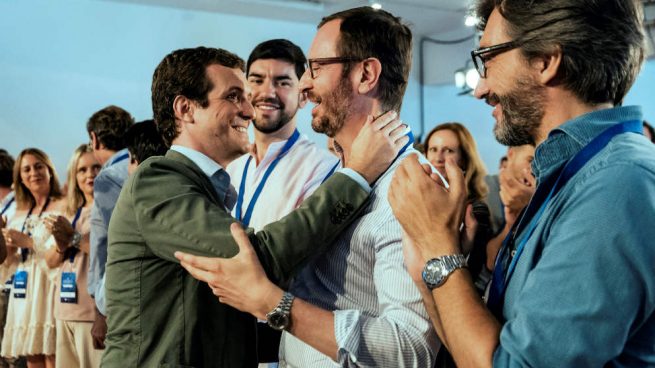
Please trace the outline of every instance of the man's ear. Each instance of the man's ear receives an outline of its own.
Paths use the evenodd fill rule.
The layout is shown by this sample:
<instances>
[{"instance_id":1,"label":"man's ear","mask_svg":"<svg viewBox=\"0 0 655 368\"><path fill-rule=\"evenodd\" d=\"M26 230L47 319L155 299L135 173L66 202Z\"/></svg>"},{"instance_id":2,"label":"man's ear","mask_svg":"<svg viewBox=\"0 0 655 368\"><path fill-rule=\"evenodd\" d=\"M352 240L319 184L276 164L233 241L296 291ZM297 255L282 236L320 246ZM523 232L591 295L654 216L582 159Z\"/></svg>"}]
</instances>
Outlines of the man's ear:
<instances>
[{"instance_id":1,"label":"man's ear","mask_svg":"<svg viewBox=\"0 0 655 368\"><path fill-rule=\"evenodd\" d=\"M92 149L95 151L99 150L101 148L101 144L100 143L95 132L90 132Z\"/></svg>"},{"instance_id":2,"label":"man's ear","mask_svg":"<svg viewBox=\"0 0 655 368\"><path fill-rule=\"evenodd\" d=\"M188 98L182 95L179 95L175 97L173 104L174 115L176 120L179 120L185 123L194 123L193 115L196 104Z\"/></svg>"},{"instance_id":3,"label":"man's ear","mask_svg":"<svg viewBox=\"0 0 655 368\"><path fill-rule=\"evenodd\" d=\"M300 93L299 91L298 109L302 109L306 104L308 100L307 98L307 94L301 91Z\"/></svg>"},{"instance_id":4,"label":"man's ear","mask_svg":"<svg viewBox=\"0 0 655 368\"><path fill-rule=\"evenodd\" d=\"M368 58L361 62L359 78L357 82L357 89L358 93L363 95L369 93L374 90L379 82L379 80L382 70L382 66L380 62L377 58Z\"/></svg>"},{"instance_id":5,"label":"man's ear","mask_svg":"<svg viewBox=\"0 0 655 368\"><path fill-rule=\"evenodd\" d=\"M562 53L561 49L558 45L552 52L536 58L531 63L538 73L538 81L543 85L547 85L552 83L556 80L558 73L559 68L561 64L562 58Z\"/></svg>"}]
</instances>

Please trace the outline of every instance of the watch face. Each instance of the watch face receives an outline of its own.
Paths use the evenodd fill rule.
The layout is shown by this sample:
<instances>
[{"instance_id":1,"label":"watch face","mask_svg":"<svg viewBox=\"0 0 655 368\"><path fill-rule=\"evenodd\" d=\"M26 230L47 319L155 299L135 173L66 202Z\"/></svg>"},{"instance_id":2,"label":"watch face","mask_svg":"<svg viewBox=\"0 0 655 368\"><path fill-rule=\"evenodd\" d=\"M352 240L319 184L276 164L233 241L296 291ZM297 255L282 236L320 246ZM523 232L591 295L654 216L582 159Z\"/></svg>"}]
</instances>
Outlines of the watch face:
<instances>
[{"instance_id":1,"label":"watch face","mask_svg":"<svg viewBox=\"0 0 655 368\"><path fill-rule=\"evenodd\" d=\"M278 330L282 330L287 327L289 320L289 316L284 313L280 311L277 311L268 316L268 321L269 325L273 328Z\"/></svg>"},{"instance_id":2,"label":"watch face","mask_svg":"<svg viewBox=\"0 0 655 368\"><path fill-rule=\"evenodd\" d=\"M425 266L423 273L423 279L426 284L431 287L435 287L439 285L443 281L444 275L444 270L443 266L441 262L435 259L428 262Z\"/></svg>"}]
</instances>

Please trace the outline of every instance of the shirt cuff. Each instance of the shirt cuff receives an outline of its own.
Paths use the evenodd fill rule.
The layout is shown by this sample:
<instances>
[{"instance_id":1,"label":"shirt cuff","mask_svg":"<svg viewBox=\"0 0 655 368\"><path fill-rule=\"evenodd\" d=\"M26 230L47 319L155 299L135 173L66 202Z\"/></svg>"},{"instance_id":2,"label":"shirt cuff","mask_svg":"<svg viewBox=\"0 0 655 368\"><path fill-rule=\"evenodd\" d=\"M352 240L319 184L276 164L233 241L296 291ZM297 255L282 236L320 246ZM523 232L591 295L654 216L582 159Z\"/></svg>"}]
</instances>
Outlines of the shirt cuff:
<instances>
[{"instance_id":1,"label":"shirt cuff","mask_svg":"<svg viewBox=\"0 0 655 368\"><path fill-rule=\"evenodd\" d=\"M370 194L371 190L371 188L367 181L365 180L363 176L362 176L354 170L350 168L342 168L337 171L346 175L359 184L366 192Z\"/></svg>"},{"instance_id":2,"label":"shirt cuff","mask_svg":"<svg viewBox=\"0 0 655 368\"><path fill-rule=\"evenodd\" d=\"M337 362L343 367L357 366L359 345L361 330L360 326L361 316L361 312L357 310L334 310L334 321L335 337L337 345Z\"/></svg>"},{"instance_id":3,"label":"shirt cuff","mask_svg":"<svg viewBox=\"0 0 655 368\"><path fill-rule=\"evenodd\" d=\"M105 280L104 275L99 285L98 290L96 290L95 297L95 303L98 310L103 316L106 316L107 314L106 310L105 293L104 289L105 285Z\"/></svg>"}]
</instances>

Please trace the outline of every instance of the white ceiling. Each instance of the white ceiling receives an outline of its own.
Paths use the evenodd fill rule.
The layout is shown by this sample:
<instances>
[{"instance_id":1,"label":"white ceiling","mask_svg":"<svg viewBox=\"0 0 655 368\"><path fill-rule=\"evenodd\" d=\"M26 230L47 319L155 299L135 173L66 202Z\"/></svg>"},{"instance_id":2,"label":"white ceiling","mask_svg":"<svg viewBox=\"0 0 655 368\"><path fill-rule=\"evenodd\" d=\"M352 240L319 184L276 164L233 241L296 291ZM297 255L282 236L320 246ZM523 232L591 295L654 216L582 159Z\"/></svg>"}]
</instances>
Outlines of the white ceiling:
<instances>
[{"instance_id":1,"label":"white ceiling","mask_svg":"<svg viewBox=\"0 0 655 368\"><path fill-rule=\"evenodd\" d=\"M111 1L178 8L204 11L225 13L306 23L317 24L322 17L340 10L369 4L368 0L183 0L111 0ZM377 0L382 3L384 9L402 18L411 25L415 36L421 36L426 35L433 36L459 29L466 30L463 22L469 0Z\"/></svg>"}]
</instances>

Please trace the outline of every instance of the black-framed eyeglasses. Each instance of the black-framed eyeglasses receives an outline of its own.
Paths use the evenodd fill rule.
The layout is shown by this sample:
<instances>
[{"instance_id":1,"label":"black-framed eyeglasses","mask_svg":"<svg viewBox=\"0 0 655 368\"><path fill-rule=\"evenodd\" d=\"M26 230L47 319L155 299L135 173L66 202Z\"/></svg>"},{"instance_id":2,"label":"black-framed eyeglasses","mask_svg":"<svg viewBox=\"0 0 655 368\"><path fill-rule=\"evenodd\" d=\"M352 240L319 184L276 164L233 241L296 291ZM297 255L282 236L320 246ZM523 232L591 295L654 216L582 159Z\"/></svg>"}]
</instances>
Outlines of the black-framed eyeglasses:
<instances>
[{"instance_id":1,"label":"black-framed eyeglasses","mask_svg":"<svg viewBox=\"0 0 655 368\"><path fill-rule=\"evenodd\" d=\"M486 78L487 71L486 66L486 62L489 61L492 57L504 52L511 50L520 46L522 42L515 40L471 51L471 57L476 68L481 78Z\"/></svg>"},{"instance_id":2,"label":"black-framed eyeglasses","mask_svg":"<svg viewBox=\"0 0 655 368\"><path fill-rule=\"evenodd\" d=\"M325 65L340 63L357 62L364 60L356 57L326 57L324 58L308 59L308 70L309 68L311 78L314 79L318 76L318 70L320 70L320 66Z\"/></svg>"}]
</instances>

